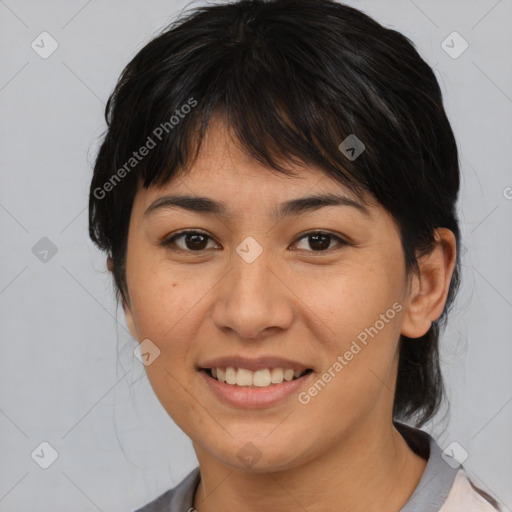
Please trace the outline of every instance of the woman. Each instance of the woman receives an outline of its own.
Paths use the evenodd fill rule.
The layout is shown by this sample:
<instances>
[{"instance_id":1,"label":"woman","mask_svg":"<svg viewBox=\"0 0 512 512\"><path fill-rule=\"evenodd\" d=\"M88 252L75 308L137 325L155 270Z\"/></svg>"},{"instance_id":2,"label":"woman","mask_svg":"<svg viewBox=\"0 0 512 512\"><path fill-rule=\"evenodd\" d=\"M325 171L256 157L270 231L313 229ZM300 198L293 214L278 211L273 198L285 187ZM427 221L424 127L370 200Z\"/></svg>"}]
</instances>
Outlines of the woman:
<instances>
[{"instance_id":1,"label":"woman","mask_svg":"<svg viewBox=\"0 0 512 512\"><path fill-rule=\"evenodd\" d=\"M439 334L459 284L457 198L460 183L457 148L434 74L404 35L385 28L357 10L328 0L245 0L199 8L166 29L142 49L126 67L105 109L108 128L96 161L90 196L90 235L108 255L108 265L153 390L168 414L191 439L200 465L176 486L138 511L297 510L404 511L499 510L495 501L472 484L463 468L419 428L435 415L444 394L438 355Z\"/></svg>"}]
</instances>

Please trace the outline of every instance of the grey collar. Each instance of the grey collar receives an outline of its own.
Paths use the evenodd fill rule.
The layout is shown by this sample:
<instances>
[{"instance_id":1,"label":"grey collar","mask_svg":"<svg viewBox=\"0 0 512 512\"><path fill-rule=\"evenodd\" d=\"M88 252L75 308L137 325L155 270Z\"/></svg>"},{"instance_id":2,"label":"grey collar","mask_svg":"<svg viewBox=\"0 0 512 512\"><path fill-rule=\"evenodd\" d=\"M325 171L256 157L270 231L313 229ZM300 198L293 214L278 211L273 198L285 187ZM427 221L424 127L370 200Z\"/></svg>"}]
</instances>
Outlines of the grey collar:
<instances>
[{"instance_id":1,"label":"grey collar","mask_svg":"<svg viewBox=\"0 0 512 512\"><path fill-rule=\"evenodd\" d=\"M442 459L442 451L434 439L427 433L418 429L399 423L395 422L395 426L413 451L424 458L429 459L419 483L415 490L406 503L399 512L438 512L443 504L446 500L451 489L460 466L453 468L446 462Z\"/></svg>"}]
</instances>

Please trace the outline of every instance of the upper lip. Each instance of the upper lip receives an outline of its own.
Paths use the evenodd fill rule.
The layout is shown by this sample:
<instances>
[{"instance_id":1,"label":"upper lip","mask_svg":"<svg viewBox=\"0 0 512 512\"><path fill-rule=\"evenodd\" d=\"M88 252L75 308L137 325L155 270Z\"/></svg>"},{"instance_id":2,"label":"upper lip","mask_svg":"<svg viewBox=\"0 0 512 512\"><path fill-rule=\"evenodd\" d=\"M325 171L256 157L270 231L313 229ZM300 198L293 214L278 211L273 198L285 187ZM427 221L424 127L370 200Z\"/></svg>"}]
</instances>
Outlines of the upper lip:
<instances>
[{"instance_id":1,"label":"upper lip","mask_svg":"<svg viewBox=\"0 0 512 512\"><path fill-rule=\"evenodd\" d=\"M290 359L270 356L255 358L249 358L238 356L230 356L228 357L221 357L205 361L198 365L200 369L223 368L231 367L234 368L242 368L254 371L269 368L280 368L298 370L303 371L311 368L297 361Z\"/></svg>"}]
</instances>

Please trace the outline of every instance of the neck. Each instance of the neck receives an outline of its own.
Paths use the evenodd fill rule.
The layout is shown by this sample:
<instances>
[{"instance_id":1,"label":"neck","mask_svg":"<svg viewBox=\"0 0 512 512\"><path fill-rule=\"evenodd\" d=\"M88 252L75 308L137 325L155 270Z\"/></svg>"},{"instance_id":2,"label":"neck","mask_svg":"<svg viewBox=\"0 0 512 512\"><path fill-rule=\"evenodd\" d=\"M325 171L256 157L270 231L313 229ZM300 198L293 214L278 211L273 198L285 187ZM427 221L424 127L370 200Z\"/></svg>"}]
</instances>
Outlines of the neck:
<instances>
[{"instance_id":1,"label":"neck","mask_svg":"<svg viewBox=\"0 0 512 512\"><path fill-rule=\"evenodd\" d=\"M278 512L288 512L290 508L307 510L311 512L331 510L336 503L336 510L349 510L353 512L366 512L388 510L400 510L417 486L427 462L414 453L392 424L385 428L377 430L374 423L369 422L366 427L359 426L347 434L328 451L299 465L285 470L256 473L236 469L221 463L195 445L201 472L201 480L194 499L194 508L199 512L209 512L239 508L249 512L267 510Z\"/></svg>"}]
</instances>

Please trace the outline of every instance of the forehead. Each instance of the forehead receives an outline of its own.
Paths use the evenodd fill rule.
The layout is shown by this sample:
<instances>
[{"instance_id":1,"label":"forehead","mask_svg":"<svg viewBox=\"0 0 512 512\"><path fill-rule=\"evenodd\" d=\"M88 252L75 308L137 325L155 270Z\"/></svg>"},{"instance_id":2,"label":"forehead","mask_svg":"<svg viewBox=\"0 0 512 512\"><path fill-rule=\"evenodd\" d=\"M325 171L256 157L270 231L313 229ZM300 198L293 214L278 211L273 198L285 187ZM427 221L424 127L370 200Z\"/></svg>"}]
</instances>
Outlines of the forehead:
<instances>
[{"instance_id":1,"label":"forehead","mask_svg":"<svg viewBox=\"0 0 512 512\"><path fill-rule=\"evenodd\" d=\"M143 189L140 183L136 198L147 207L153 201L164 194L175 193L207 197L214 197L225 203L238 204L242 207L248 207L248 201L262 205L282 202L288 199L319 194L335 194L361 203L371 205L372 201L368 193L361 199L348 187L319 167L301 162L291 162L283 158L275 159L287 172L283 173L274 169L267 164L259 161L249 154L226 124L217 118L212 118L204 138L197 158L192 165L178 173L165 184L151 186L147 189Z\"/></svg>"}]
</instances>

